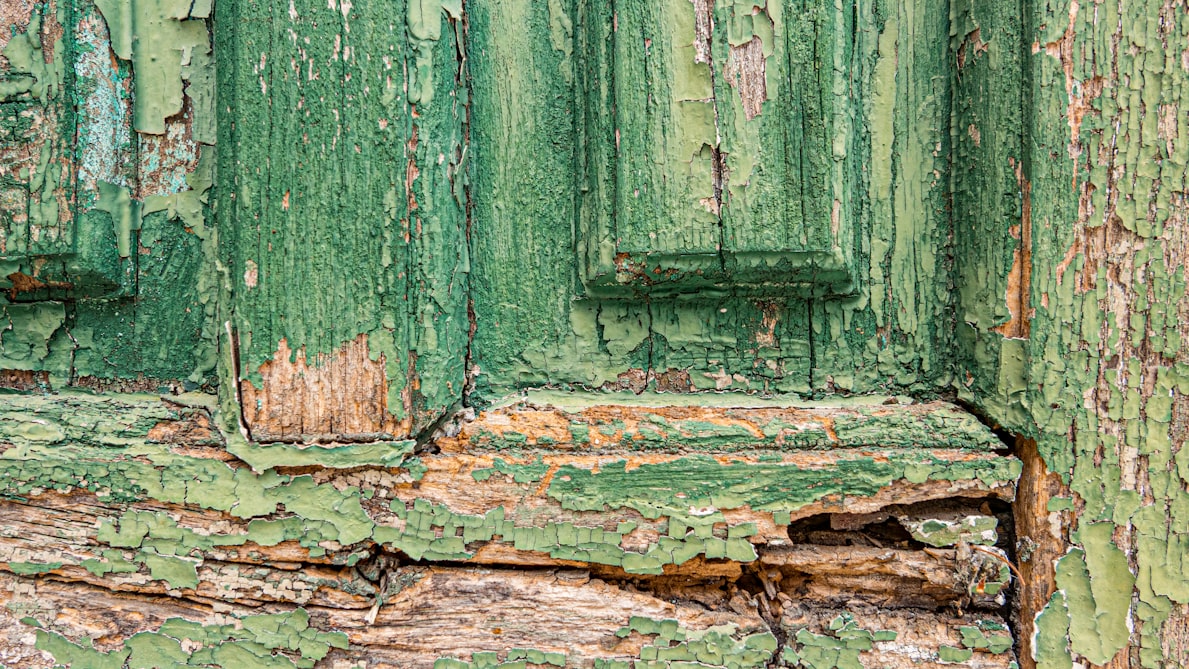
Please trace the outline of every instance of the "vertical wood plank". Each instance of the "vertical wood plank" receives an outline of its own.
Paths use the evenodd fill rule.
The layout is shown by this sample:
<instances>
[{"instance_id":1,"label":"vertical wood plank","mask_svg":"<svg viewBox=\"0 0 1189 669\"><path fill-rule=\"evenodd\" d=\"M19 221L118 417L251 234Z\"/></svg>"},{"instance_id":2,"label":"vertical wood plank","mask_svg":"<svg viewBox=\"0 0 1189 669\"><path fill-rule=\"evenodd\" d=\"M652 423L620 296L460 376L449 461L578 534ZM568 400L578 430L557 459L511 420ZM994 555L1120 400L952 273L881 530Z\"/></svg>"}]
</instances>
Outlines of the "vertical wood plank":
<instances>
[{"instance_id":1,"label":"vertical wood plank","mask_svg":"<svg viewBox=\"0 0 1189 669\"><path fill-rule=\"evenodd\" d=\"M466 109L460 97L457 20L436 4L422 16L409 7L311 1L283 3L223 3L220 23L236 27L220 62L228 99L222 169L236 181L222 196L228 213L220 219L232 271L244 417L254 438L266 440L347 439L409 436L433 421L461 395L467 329L464 297L466 252L461 198L455 197ZM416 61L422 81L408 79ZM420 86L416 103L405 92Z\"/></svg>"}]
</instances>

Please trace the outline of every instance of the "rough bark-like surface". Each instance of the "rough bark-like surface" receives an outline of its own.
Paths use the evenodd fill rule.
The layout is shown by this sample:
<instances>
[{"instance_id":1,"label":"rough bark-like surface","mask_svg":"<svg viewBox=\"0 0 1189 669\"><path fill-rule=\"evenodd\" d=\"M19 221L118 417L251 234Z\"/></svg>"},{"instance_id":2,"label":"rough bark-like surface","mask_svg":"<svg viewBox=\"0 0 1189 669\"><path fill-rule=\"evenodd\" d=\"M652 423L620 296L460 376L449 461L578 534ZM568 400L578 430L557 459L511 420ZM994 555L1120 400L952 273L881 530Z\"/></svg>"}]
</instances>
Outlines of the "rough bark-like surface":
<instances>
[{"instance_id":1,"label":"rough bark-like surface","mask_svg":"<svg viewBox=\"0 0 1189 669\"><path fill-rule=\"evenodd\" d=\"M1024 493L1036 502L1017 506L1021 569L1028 581L1020 600L1021 629L1036 626L1035 644L1023 643L1025 667L1068 668L1078 663L1117 667L1179 667L1189 662L1184 640L1189 604L1185 567L1189 546L1186 529L1189 386L1186 364L1189 318L1185 271L1189 229L1189 59L1189 11L1184 2L1155 0L1148 2L1058 2L1027 5L1023 17L1025 102L1019 154L1009 147L998 161L999 182L1008 185L1003 159L1020 166L1017 220L1008 226L1021 245L994 264L976 265L980 283L1008 293L995 318L972 324L983 329L971 363L971 399L995 420L1026 436ZM970 3L967 31L980 29L985 51L973 50L976 67L993 74L1005 57L996 40L1014 29L990 3ZM986 146L990 126L997 142L1015 115L986 97L987 118L974 124ZM1001 233L994 224L979 227L973 237L988 245ZM1016 272L1013 259L1030 259L1030 272Z\"/></svg>"},{"instance_id":2,"label":"rough bark-like surface","mask_svg":"<svg viewBox=\"0 0 1189 669\"><path fill-rule=\"evenodd\" d=\"M834 653L861 655L894 667L967 655L972 667L1007 667L1010 648L984 636L1011 636L996 616L1012 577L997 543L997 513L1012 497L1018 462L995 452L993 435L952 406L861 402L793 407L750 400L747 407L595 405L553 406L545 395L463 421L414 454L412 442L312 445L226 442L202 395L167 399L130 395L10 396L0 417L2 481L0 563L6 586L4 655L34 667L48 664L30 645L74 666L100 666L99 652L120 667L182 643L189 662L236 666L221 653L286 656L299 666L431 666L443 656L483 665L491 651L505 661L521 649L577 667L606 661L698 660L711 666L762 666L769 661ZM862 621L874 608L899 611L877 629ZM261 634L280 625L305 642ZM814 615L789 618L793 600ZM650 434L662 447L630 438Z\"/></svg>"}]
</instances>

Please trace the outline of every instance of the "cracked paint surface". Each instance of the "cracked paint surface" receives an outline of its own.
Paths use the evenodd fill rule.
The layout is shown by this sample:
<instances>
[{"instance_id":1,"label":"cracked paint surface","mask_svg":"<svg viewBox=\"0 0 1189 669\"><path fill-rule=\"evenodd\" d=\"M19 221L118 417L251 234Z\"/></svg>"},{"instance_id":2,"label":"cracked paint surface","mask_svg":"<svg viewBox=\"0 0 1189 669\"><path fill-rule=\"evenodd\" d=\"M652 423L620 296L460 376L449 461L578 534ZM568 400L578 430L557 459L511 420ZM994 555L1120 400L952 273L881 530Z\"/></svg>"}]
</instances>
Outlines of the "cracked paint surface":
<instances>
[{"instance_id":1,"label":"cracked paint surface","mask_svg":"<svg viewBox=\"0 0 1189 669\"><path fill-rule=\"evenodd\" d=\"M334 584L365 597L392 597L383 585L333 569L364 569L378 548L415 561L498 563L512 558L537 565L605 565L629 574L658 574L701 559L752 563L765 545L786 543L789 522L830 509L872 509L914 496L1009 497L1018 471L1013 460L976 447L953 449L943 434L930 449L926 440L940 427L956 435L985 428L960 421L932 423L932 430L903 430L914 422L928 425L933 414L876 402L840 410L853 422L867 422L863 431L837 424L844 434L866 434L871 445L902 430L916 447L850 446L851 455L823 457L810 440L788 439L785 446L764 443L762 434L731 432L735 444L749 438L762 454L707 455L707 446L693 443L693 453L573 456L574 440L559 440L529 457L517 451L456 448L480 434L485 441L510 422L589 421L599 414L523 408L478 417L454 437L441 438L436 455L413 456L413 444L252 445L236 453L254 463L255 472L228 454L207 396L80 396L10 396L0 434L6 499L55 504L54 499L91 499L90 547L65 556L58 546L20 541L21 530L7 537L3 558L7 572L93 582L99 579L129 593L215 594L228 604L258 600L327 606L325 587ZM770 635L732 637L733 632L702 630L679 642L642 650L641 661L683 661L716 651L743 663L767 661L776 647ZM666 427L676 434L704 434L719 424L779 425L780 433L813 432L817 423L805 419L839 407L737 409L724 419L703 412L700 420L671 416ZM131 637L123 648L92 650L47 631L37 642L60 658L129 658L143 644L173 646L169 639ZM249 564L276 559L283 554L319 565L260 583ZM240 652L245 644L234 627L211 631L209 653ZM246 644L246 649L261 657L295 647ZM456 483L461 472L474 483L461 497ZM622 407L625 419L637 409Z\"/></svg>"},{"instance_id":2,"label":"cracked paint surface","mask_svg":"<svg viewBox=\"0 0 1189 669\"><path fill-rule=\"evenodd\" d=\"M975 2L809 7L793 3L677 3L657 15L613 17L604 4L412 2L379 10L342 1L256 7L166 2L21 2L3 9L0 141L26 170L0 173L5 255L0 261L0 368L24 385L126 390L208 390L221 374L226 440L200 428L181 447L158 444L150 430L206 411L115 402L116 419L61 397L86 423L49 418L56 409L6 401L18 419L3 453L12 498L85 493L128 508L95 520L96 549L84 557L21 550L7 557L8 571L30 577L118 578L155 592L201 588L221 566L207 554L297 549L340 566L365 561L368 541L429 559L498 562L506 549L552 566L567 561L651 574L702 559L748 563L802 510L827 503L802 488L875 500L954 485L979 494L1011 486L1020 466L934 441L942 455L872 452L862 425L917 447L928 421L837 422L781 409L762 419L667 408L614 416L570 409L482 424L437 443L467 485L545 506L447 503L432 482L453 481L412 438L465 394L480 407L522 388L546 385L591 389L937 396L952 389L995 422L1028 438L1061 487L1039 514L1056 529L1023 537L1058 554L1020 568L1051 591L1024 608L1021 661L1048 668L1086 663L1157 667L1187 651L1185 392L1185 247L1189 109L1184 100L1189 16L1181 2L1027 5ZM690 44L630 42L654 69L680 51L678 131L693 137L665 170L687 170L711 255L733 207L762 212L764 178L775 168L759 146L784 100L781 75L808 41L846 38L823 49L854 77L821 82L823 99L858 100L845 128L826 129L830 115L804 108L805 137L826 137L817 154L830 173L802 175L820 196L810 203L821 231L845 236L858 279L850 296L793 300L771 295L636 300L586 298L571 226L592 230L631 128L609 126L607 82L590 72L619 65L611 46L656 23L683 30ZM297 392L273 391L313 420L293 429L234 407L265 387L264 366L278 359L336 380L343 357L371 368L369 423L336 426ZM890 641L833 617L787 646L802 666L842 666ZM963 624L936 661L970 662L1003 646L1001 630ZM703 279L691 265L656 266L610 255L615 271L652 281ZM954 529L922 520L917 538L964 544L989 530L982 519ZM215 533L160 504L188 506L229 516ZM788 16L800 10L818 33L789 45ZM48 128L77 124L80 149L71 156ZM657 488L688 473L680 506ZM215 86L238 124L216 124ZM244 29L210 36L213 11ZM49 247L73 235L76 256L62 261ZM956 442L995 443L990 433L955 431ZM603 147L590 162L574 161L573 146ZM292 587L316 598L321 572ZM154 26L152 39L132 40L137 23ZM633 227L642 248L666 244ZM87 113L50 118L69 101ZM218 647L247 641L221 628ZM531 659L482 655L473 665ZM62 654L90 652L43 637ZM812 448L843 452L813 460ZM476 280L466 293L473 248Z\"/></svg>"}]
</instances>

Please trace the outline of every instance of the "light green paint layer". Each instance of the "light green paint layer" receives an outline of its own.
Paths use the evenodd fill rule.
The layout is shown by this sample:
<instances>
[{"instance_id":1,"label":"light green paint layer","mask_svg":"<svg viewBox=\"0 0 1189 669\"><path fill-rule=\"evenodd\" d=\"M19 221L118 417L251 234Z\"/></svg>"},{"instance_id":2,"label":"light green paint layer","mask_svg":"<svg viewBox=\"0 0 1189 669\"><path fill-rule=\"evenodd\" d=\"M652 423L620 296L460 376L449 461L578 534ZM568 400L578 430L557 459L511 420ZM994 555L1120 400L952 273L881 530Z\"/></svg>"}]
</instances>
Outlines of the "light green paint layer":
<instances>
[{"instance_id":1,"label":"light green paint layer","mask_svg":"<svg viewBox=\"0 0 1189 669\"><path fill-rule=\"evenodd\" d=\"M309 613L300 608L288 613L245 616L227 624L205 626L179 618L170 618L155 631L138 633L126 639L121 647L110 651L97 651L86 641L75 643L52 631L37 629L36 647L51 654L57 662L64 665L94 669L120 669L127 667L166 669L182 669L186 667L241 667L257 669L310 669L334 648L347 648L347 636L339 632L323 632L310 626Z\"/></svg>"},{"instance_id":2,"label":"light green paint layer","mask_svg":"<svg viewBox=\"0 0 1189 669\"><path fill-rule=\"evenodd\" d=\"M1045 465L1071 488L1072 502L1052 509L1069 529L1070 552L1058 563L1058 591L1038 618L1035 658L1044 669L1115 660L1150 669L1169 666L1170 655L1183 654L1184 605L1189 602L1189 583L1184 568L1189 549L1186 453L1189 380L1186 337L1189 314L1185 275L1189 202L1184 193L1189 171L1189 77L1181 47L1189 40L1189 14L1162 1L1088 4L1066 1L1026 5L1020 21L1012 8L984 1L959 4L954 40L986 45L961 75L963 122L954 127L964 153L978 162L963 183L962 209L979 215L957 230L963 270L962 320L966 322L963 392L995 421L1036 440ZM1007 321L1007 287L1026 203L1031 222L1030 282L1023 297L1028 334L1012 340L989 329ZM1022 32L1024 51L1002 48L1016 31ZM1023 87L1009 74L1022 62ZM967 129L979 130L980 144Z\"/></svg>"},{"instance_id":3,"label":"light green paint layer","mask_svg":"<svg viewBox=\"0 0 1189 669\"><path fill-rule=\"evenodd\" d=\"M835 463L802 467L776 458L728 461L700 455L626 468L623 459L556 467L543 491L567 519L543 518L530 508L510 512L500 505L481 513L462 513L416 495L416 483L427 467L411 455L411 444L343 446L334 464L347 468L374 467L389 485L410 488L380 509L372 500L375 490L317 481L313 474L288 475L267 467L308 466L309 450L287 445L259 447L258 472L218 460L181 454L146 437L156 426L206 417L206 407L168 404L150 396L59 396L52 398L13 395L0 415L0 438L13 446L0 456L1 494L18 499L42 490L86 490L126 511L100 523L95 540L113 549L77 563L93 573L147 569L151 578L165 581L173 588L195 587L204 559L214 549L295 541L317 557L326 553L326 542L336 542L335 563L352 564L371 546L377 543L416 559L466 561L479 545L494 542L563 559L617 566L630 573L660 574L666 565L685 563L697 556L751 563L758 556L749 539L758 533L756 523L728 523L725 512L745 508L788 521L789 513L829 498L867 498L898 481L980 481L989 486L1011 483L1019 474L1017 460L992 456L959 461L904 449L840 454ZM505 499L528 499L536 495L544 476L541 459L515 464L496 457L494 467L473 467L468 478L498 485ZM149 500L227 513L240 521L223 530L197 533L162 511L133 510L126 505ZM625 537L638 527L641 518L665 533L642 548L625 548ZM221 439L213 433L203 445L221 447Z\"/></svg>"}]
</instances>

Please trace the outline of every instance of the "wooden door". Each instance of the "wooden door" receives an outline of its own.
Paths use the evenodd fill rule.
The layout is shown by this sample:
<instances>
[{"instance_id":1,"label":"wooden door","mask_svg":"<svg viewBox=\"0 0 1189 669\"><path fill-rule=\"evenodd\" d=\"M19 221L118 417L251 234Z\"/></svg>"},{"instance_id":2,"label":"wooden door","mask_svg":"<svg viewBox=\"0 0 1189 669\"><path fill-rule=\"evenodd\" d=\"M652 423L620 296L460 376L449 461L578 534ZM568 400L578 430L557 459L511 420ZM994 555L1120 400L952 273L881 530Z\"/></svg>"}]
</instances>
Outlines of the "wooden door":
<instances>
[{"instance_id":1,"label":"wooden door","mask_svg":"<svg viewBox=\"0 0 1189 669\"><path fill-rule=\"evenodd\" d=\"M0 386L17 392L0 395L0 627L0 663L24 667L842 667L1180 666L1186 617L1181 533L1185 312L1183 257L1186 110L1177 45L1189 37L1189 14L1174 3L1033 6L1014 2L727 0L209 1L12 0L0 10Z\"/></svg>"}]
</instances>

